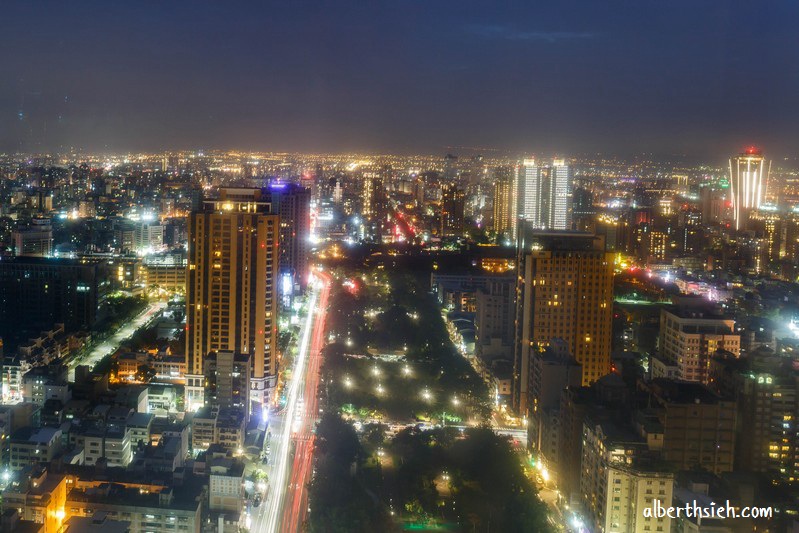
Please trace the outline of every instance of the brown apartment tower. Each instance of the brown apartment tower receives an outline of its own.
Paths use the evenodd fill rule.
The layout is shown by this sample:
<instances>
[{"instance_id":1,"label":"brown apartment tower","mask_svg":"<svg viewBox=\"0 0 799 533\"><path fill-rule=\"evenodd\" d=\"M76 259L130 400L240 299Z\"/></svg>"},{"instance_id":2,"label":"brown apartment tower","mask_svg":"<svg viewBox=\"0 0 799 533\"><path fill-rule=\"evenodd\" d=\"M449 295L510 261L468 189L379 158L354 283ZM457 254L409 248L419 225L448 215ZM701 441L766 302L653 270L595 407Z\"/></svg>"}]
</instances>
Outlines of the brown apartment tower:
<instances>
[{"instance_id":1,"label":"brown apartment tower","mask_svg":"<svg viewBox=\"0 0 799 533\"><path fill-rule=\"evenodd\" d=\"M186 291L187 315L186 350L187 366L186 389L186 409L193 410L203 405L203 362L209 353L225 351L248 355L252 364L250 395L253 404L264 404L268 402L276 384L277 370L276 330L277 326L277 277L279 257L279 216L271 213L271 204L265 200L260 189L222 188L217 199L204 201L201 209L191 213L189 223L189 243Z\"/></svg>"},{"instance_id":2,"label":"brown apartment tower","mask_svg":"<svg viewBox=\"0 0 799 533\"><path fill-rule=\"evenodd\" d=\"M526 415L531 401L531 361L534 353L544 349L555 339L562 339L582 369L582 384L588 386L610 371L611 357L613 291L613 255L605 252L604 238L588 233L568 231L536 230L527 220L519 222L517 248L516 347L514 370L514 406L522 415Z\"/></svg>"}]
</instances>

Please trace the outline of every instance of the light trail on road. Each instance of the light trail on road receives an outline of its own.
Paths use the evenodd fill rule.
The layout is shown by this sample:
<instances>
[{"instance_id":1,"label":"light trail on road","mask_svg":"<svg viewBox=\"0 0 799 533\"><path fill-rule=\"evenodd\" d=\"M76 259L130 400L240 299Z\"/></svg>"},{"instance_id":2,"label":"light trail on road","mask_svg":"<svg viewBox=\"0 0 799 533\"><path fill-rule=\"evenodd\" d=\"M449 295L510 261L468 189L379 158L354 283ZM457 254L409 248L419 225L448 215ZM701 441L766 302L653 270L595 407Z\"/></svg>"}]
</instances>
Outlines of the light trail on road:
<instances>
[{"instance_id":1,"label":"light trail on road","mask_svg":"<svg viewBox=\"0 0 799 533\"><path fill-rule=\"evenodd\" d=\"M315 436L314 428L318 415L318 397L317 393L321 363L321 351L325 341L325 320L331 280L327 274L317 273L319 280L323 283L318 308L318 318L315 323L310 348L307 373L304 378L304 403L300 424L294 436L296 446L292 469L292 476L280 533L293 533L300 530L307 514L308 504L307 488L313 469L313 457Z\"/></svg>"},{"instance_id":2,"label":"light trail on road","mask_svg":"<svg viewBox=\"0 0 799 533\"><path fill-rule=\"evenodd\" d=\"M298 444L292 464L289 464L293 430L298 417L303 421L300 429L305 426L307 409L316 409L316 398L315 385L312 393L308 393L308 381L318 382L318 352L320 348L317 341L319 324L314 328L317 313L323 317L326 310L329 283L319 278L318 273L311 283L311 293L308 305L308 312L302 329L299 347L288 387L286 408L277 438L274 460L276 467L270 480L270 496L256 519L253 530L269 533L277 533L282 527L285 515L293 515L285 505L288 500L287 495L298 482L302 487L306 483L300 480L301 475L295 467L298 458L306 455L305 445ZM306 370L313 366L315 379L306 380ZM318 305L320 284L322 289L321 305ZM294 523L294 531L299 527L300 523Z\"/></svg>"}]
</instances>

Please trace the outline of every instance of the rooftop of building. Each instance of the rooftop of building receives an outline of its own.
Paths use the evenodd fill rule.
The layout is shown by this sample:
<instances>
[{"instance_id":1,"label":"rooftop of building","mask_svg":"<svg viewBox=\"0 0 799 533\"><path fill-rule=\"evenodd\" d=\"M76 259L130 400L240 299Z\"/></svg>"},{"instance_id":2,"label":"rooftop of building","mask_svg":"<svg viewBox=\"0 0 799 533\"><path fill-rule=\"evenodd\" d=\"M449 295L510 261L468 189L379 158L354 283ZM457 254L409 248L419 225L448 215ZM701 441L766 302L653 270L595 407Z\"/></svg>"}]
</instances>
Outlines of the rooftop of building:
<instances>
[{"instance_id":1,"label":"rooftop of building","mask_svg":"<svg viewBox=\"0 0 799 533\"><path fill-rule=\"evenodd\" d=\"M620 444L624 443L636 446L645 446L644 440L638 435L631 428L621 424L615 417L615 413L609 410L600 408L595 410L586 417L585 421L585 425L590 427L592 430L597 427L601 428L602 433L605 437L607 443L611 443Z\"/></svg>"},{"instance_id":2,"label":"rooftop of building","mask_svg":"<svg viewBox=\"0 0 799 533\"><path fill-rule=\"evenodd\" d=\"M42 445L47 444L60 433L60 429L48 427L38 428L28 426L19 429L11 436L11 442L18 443L40 444Z\"/></svg>"},{"instance_id":3,"label":"rooftop of building","mask_svg":"<svg viewBox=\"0 0 799 533\"><path fill-rule=\"evenodd\" d=\"M694 318L697 319L724 319L731 320L731 318L725 315L718 304L698 295L681 295L672 299L672 304L667 306L662 309L661 313L669 313L679 318L686 319Z\"/></svg>"},{"instance_id":4,"label":"rooftop of building","mask_svg":"<svg viewBox=\"0 0 799 533\"><path fill-rule=\"evenodd\" d=\"M541 352L536 355L542 362L550 364L556 364L579 365L579 364L569 351L568 345L562 338L556 338L551 340L549 345Z\"/></svg>"},{"instance_id":5,"label":"rooftop of building","mask_svg":"<svg viewBox=\"0 0 799 533\"><path fill-rule=\"evenodd\" d=\"M80 435L90 437L114 439L123 439L127 431L124 423L112 424L108 424L99 420L91 421L75 421L71 428L71 432Z\"/></svg>"},{"instance_id":6,"label":"rooftop of building","mask_svg":"<svg viewBox=\"0 0 799 533\"><path fill-rule=\"evenodd\" d=\"M6 533L39 533L44 531L44 524L37 523L32 521L21 519L17 510L9 508L4 510L0 516L0 530Z\"/></svg>"},{"instance_id":7,"label":"rooftop of building","mask_svg":"<svg viewBox=\"0 0 799 533\"><path fill-rule=\"evenodd\" d=\"M214 407L208 404L199 408L196 412L191 415L192 422L197 421L205 421L216 420L218 416L218 411Z\"/></svg>"},{"instance_id":8,"label":"rooftop of building","mask_svg":"<svg viewBox=\"0 0 799 533\"><path fill-rule=\"evenodd\" d=\"M267 195L260 188L246 188L224 187L219 189L219 195L215 198L208 198L203 200L203 208L202 212L208 213L218 211L229 213L240 213L266 215L272 214L271 202Z\"/></svg>"},{"instance_id":9,"label":"rooftop of building","mask_svg":"<svg viewBox=\"0 0 799 533\"><path fill-rule=\"evenodd\" d=\"M51 467L54 472L77 477L80 481L90 483L114 482L135 485L145 485L151 487L168 487L172 482L172 474L145 472L119 467L108 467L103 464L91 465L83 465L62 463Z\"/></svg>"},{"instance_id":10,"label":"rooftop of building","mask_svg":"<svg viewBox=\"0 0 799 533\"><path fill-rule=\"evenodd\" d=\"M38 465L30 467L30 466L23 469L16 474L16 481L7 487L5 492L12 494L28 494L34 496L42 496L52 493L56 488L64 479L64 475L60 473L50 471L45 467Z\"/></svg>"},{"instance_id":11,"label":"rooftop of building","mask_svg":"<svg viewBox=\"0 0 799 533\"><path fill-rule=\"evenodd\" d=\"M776 355L772 350L760 347L756 350L747 352L747 357L738 357L722 354L717 355L713 360L713 364L718 368L723 369L724 373L735 374L770 374L775 378L781 381L794 381L798 370L794 365L793 359Z\"/></svg>"},{"instance_id":12,"label":"rooftop of building","mask_svg":"<svg viewBox=\"0 0 799 533\"><path fill-rule=\"evenodd\" d=\"M202 457L202 461L206 462L214 458L221 458L228 457L232 456L232 452L226 447L219 443L212 443L205 451L198 456L198 461L200 456Z\"/></svg>"},{"instance_id":13,"label":"rooftop of building","mask_svg":"<svg viewBox=\"0 0 799 533\"><path fill-rule=\"evenodd\" d=\"M235 407L231 407L227 408L223 408L219 410L219 415L217 421L218 426L225 427L239 427L244 422L245 414L243 410Z\"/></svg>"},{"instance_id":14,"label":"rooftop of building","mask_svg":"<svg viewBox=\"0 0 799 533\"><path fill-rule=\"evenodd\" d=\"M129 488L117 483L103 483L98 486L84 489L75 488L70 491L67 497L67 502L81 502L112 505L123 507L158 508L195 512L201 504L200 496L204 490L204 484L198 480L190 479L178 486L172 486L159 492L147 492L133 487Z\"/></svg>"},{"instance_id":15,"label":"rooftop of building","mask_svg":"<svg viewBox=\"0 0 799 533\"><path fill-rule=\"evenodd\" d=\"M64 381L66 378L68 368L60 360L55 360L46 365L37 366L33 367L23 376L23 380L31 380L39 377Z\"/></svg>"},{"instance_id":16,"label":"rooftop of building","mask_svg":"<svg viewBox=\"0 0 799 533\"><path fill-rule=\"evenodd\" d=\"M614 372L611 372L599 378L595 383L595 387L602 389L602 388L606 389L611 388L626 389L627 385L622 377L618 374Z\"/></svg>"},{"instance_id":17,"label":"rooftop of building","mask_svg":"<svg viewBox=\"0 0 799 533\"><path fill-rule=\"evenodd\" d=\"M178 433L187 430L189 424L185 421L170 420L166 418L154 418L151 428L151 433L156 434L167 432L173 432Z\"/></svg>"},{"instance_id":18,"label":"rooftop of building","mask_svg":"<svg viewBox=\"0 0 799 533\"><path fill-rule=\"evenodd\" d=\"M209 510L210 523L218 523L219 518L221 517L225 524L239 524L241 519L241 514L233 511L228 510L224 511L219 511Z\"/></svg>"},{"instance_id":19,"label":"rooftop of building","mask_svg":"<svg viewBox=\"0 0 799 533\"><path fill-rule=\"evenodd\" d=\"M148 395L156 395L160 396L166 394L169 392L175 393L176 386L172 385L151 385L153 384L147 386Z\"/></svg>"},{"instance_id":20,"label":"rooftop of building","mask_svg":"<svg viewBox=\"0 0 799 533\"><path fill-rule=\"evenodd\" d=\"M666 404L715 404L722 400L720 397L705 386L699 383L682 381L663 378L657 378L648 383L648 388L658 400Z\"/></svg>"},{"instance_id":21,"label":"rooftop of building","mask_svg":"<svg viewBox=\"0 0 799 533\"><path fill-rule=\"evenodd\" d=\"M181 453L181 440L177 437L167 437L160 440L157 445L149 444L137 450L133 461L134 465L141 462L146 462L150 460L174 459L177 455Z\"/></svg>"},{"instance_id":22,"label":"rooftop of building","mask_svg":"<svg viewBox=\"0 0 799 533\"><path fill-rule=\"evenodd\" d=\"M528 221L522 221L520 230L518 246L520 250L528 251L534 249L556 252L574 252L579 251L604 252L605 246L604 237L587 232L564 230L543 230L534 228Z\"/></svg>"},{"instance_id":23,"label":"rooftop of building","mask_svg":"<svg viewBox=\"0 0 799 533\"><path fill-rule=\"evenodd\" d=\"M107 416L112 406L108 404L97 404L92 407L91 413L93 417L105 419Z\"/></svg>"},{"instance_id":24,"label":"rooftop of building","mask_svg":"<svg viewBox=\"0 0 799 533\"><path fill-rule=\"evenodd\" d=\"M153 424L154 415L150 413L140 413L132 413L127 419L126 423L128 427L142 428L149 427Z\"/></svg>"},{"instance_id":25,"label":"rooftop of building","mask_svg":"<svg viewBox=\"0 0 799 533\"><path fill-rule=\"evenodd\" d=\"M139 385L131 385L117 389L116 394L117 400L124 403L127 400L135 399L138 400L141 395L147 393L147 386Z\"/></svg>"},{"instance_id":26,"label":"rooftop of building","mask_svg":"<svg viewBox=\"0 0 799 533\"><path fill-rule=\"evenodd\" d=\"M281 181L273 181L265 189L266 194L275 193L283 194L290 193L305 193L310 194L310 189L299 184L298 183Z\"/></svg>"},{"instance_id":27,"label":"rooftop of building","mask_svg":"<svg viewBox=\"0 0 799 533\"><path fill-rule=\"evenodd\" d=\"M634 457L631 465L622 468L637 475L664 477L674 479L673 466L665 461L649 454L643 454Z\"/></svg>"},{"instance_id":28,"label":"rooftop of building","mask_svg":"<svg viewBox=\"0 0 799 533\"><path fill-rule=\"evenodd\" d=\"M96 512L92 517L71 516L65 522L65 526L64 533L126 533L130 531L130 522L115 520L108 518L108 513L104 512Z\"/></svg>"},{"instance_id":29,"label":"rooftop of building","mask_svg":"<svg viewBox=\"0 0 799 533\"><path fill-rule=\"evenodd\" d=\"M131 414L134 414L134 412L130 407L122 406L112 406L109 410L107 414L108 419L123 420L127 420Z\"/></svg>"},{"instance_id":30,"label":"rooftop of building","mask_svg":"<svg viewBox=\"0 0 799 533\"><path fill-rule=\"evenodd\" d=\"M571 403L588 406L596 404L596 395L594 390L589 387L583 387L567 387L564 391L567 397Z\"/></svg>"},{"instance_id":31,"label":"rooftop of building","mask_svg":"<svg viewBox=\"0 0 799 533\"><path fill-rule=\"evenodd\" d=\"M148 359L150 355L146 352L124 352L116 354L115 356L117 360L124 361L130 360L135 361L142 359Z\"/></svg>"},{"instance_id":32,"label":"rooftop of building","mask_svg":"<svg viewBox=\"0 0 799 533\"><path fill-rule=\"evenodd\" d=\"M244 463L236 458L230 457L213 457L206 462L206 469L209 474L218 475L222 475L232 477L242 477L244 473Z\"/></svg>"}]
</instances>

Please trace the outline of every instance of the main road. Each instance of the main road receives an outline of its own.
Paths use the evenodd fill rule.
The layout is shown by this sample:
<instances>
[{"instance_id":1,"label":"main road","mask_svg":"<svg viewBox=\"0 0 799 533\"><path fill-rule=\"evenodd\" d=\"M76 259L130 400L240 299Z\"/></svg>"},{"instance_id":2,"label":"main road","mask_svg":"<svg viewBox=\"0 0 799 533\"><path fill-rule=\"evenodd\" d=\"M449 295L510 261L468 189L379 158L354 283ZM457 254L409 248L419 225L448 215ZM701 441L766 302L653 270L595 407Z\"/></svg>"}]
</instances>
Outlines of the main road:
<instances>
[{"instance_id":1,"label":"main road","mask_svg":"<svg viewBox=\"0 0 799 533\"><path fill-rule=\"evenodd\" d=\"M312 334L308 366L304 382L303 396L305 400L293 422L292 437L295 447L289 491L284 509L281 533L296 533L304 523L308 508L308 498L307 489L313 471L314 430L318 415L318 395L319 373L321 365L321 353L325 340L325 321L330 285L330 278L326 273L318 272L317 277L321 286L317 315Z\"/></svg>"},{"instance_id":2,"label":"main road","mask_svg":"<svg viewBox=\"0 0 799 533\"><path fill-rule=\"evenodd\" d=\"M270 458L273 462L266 500L257 510L252 520L252 531L262 533L294 532L299 531L307 513L307 487L312 471L314 428L318 416L317 391L321 361L320 352L324 344L324 324L330 288L330 277L324 273L316 272L312 281L306 316L302 325L298 350L287 387L287 403L282 415L271 420L273 450Z\"/></svg>"},{"instance_id":3,"label":"main road","mask_svg":"<svg viewBox=\"0 0 799 533\"><path fill-rule=\"evenodd\" d=\"M138 315L118 329L113 334L93 348L87 355L79 359L75 359L68 364L69 370L69 380L74 382L74 376L75 368L79 365L87 365L92 367L105 357L117 350L120 345L132 336L141 328L147 325L161 313L166 306L166 302L160 301L148 304Z\"/></svg>"}]
</instances>

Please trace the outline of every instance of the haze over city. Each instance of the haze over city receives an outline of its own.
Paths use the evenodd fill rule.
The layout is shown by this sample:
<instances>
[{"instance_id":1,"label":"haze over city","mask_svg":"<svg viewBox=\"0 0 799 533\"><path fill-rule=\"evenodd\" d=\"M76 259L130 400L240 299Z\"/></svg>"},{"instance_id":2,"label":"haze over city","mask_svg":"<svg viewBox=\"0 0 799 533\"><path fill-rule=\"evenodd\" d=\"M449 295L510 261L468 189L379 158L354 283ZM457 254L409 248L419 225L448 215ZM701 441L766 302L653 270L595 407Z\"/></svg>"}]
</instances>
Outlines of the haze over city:
<instances>
[{"instance_id":1,"label":"haze over city","mask_svg":"<svg viewBox=\"0 0 799 533\"><path fill-rule=\"evenodd\" d=\"M795 67L799 61L798 6L791 2L672 2L600 3L588 1L544 3L429 2L411 1L362 2L346 1L321 3L174 1L156 7L134 2L5 2L0 27L0 62L5 80L0 89L0 149L36 152L78 150L118 152L169 149L241 149L283 151L398 153L442 153L459 146L516 154L533 150L577 154L586 152L684 154L723 161L731 147L758 144L778 157L789 156L799 140L795 125L799 116L793 99L799 90Z\"/></svg>"}]
</instances>

